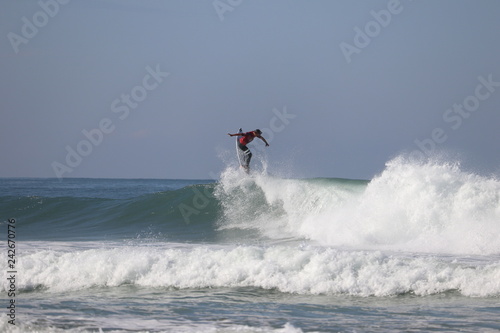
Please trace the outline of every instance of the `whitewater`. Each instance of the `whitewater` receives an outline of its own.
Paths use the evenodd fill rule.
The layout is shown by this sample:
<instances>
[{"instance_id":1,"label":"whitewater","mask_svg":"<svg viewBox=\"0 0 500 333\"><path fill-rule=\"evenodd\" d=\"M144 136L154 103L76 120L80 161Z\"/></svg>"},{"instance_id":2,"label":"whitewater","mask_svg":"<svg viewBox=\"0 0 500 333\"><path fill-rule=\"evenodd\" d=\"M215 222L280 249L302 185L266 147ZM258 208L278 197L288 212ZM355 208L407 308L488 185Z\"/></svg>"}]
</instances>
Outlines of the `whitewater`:
<instances>
[{"instance_id":1,"label":"whitewater","mask_svg":"<svg viewBox=\"0 0 500 333\"><path fill-rule=\"evenodd\" d=\"M355 180L332 178L294 179L269 174L265 168L248 176L232 166L225 169L217 180L77 179L0 179L0 204L2 237L7 245L7 219L16 218L16 325L9 324L7 314L9 282L6 265L0 287L3 301L0 328L2 332L387 332L413 331L486 332L500 330L500 182L496 175L482 175L463 169L458 162L429 161L420 162L398 157L388 162L385 169L371 180Z\"/></svg>"}]
</instances>

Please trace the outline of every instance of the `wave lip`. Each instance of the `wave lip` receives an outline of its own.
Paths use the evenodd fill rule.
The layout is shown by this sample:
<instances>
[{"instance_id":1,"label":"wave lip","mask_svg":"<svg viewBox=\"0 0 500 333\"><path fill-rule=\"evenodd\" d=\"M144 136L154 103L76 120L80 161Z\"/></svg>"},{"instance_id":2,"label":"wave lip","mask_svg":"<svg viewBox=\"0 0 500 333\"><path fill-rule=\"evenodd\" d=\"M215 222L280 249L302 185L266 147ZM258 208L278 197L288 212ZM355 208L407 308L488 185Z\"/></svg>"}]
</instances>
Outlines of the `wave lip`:
<instances>
[{"instance_id":1,"label":"wave lip","mask_svg":"<svg viewBox=\"0 0 500 333\"><path fill-rule=\"evenodd\" d=\"M338 209L347 205L359 195L366 188L367 181L326 178L302 179L284 179L268 175L266 173L254 174L250 177L242 176L242 174L228 169L222 174L220 182L216 186L214 194L219 202L222 209L221 219L218 223L219 230L233 229L256 230L263 236L275 239L287 239L291 238L302 239L310 237L300 230L313 224L317 218L326 212L331 212L331 208Z\"/></svg>"},{"instance_id":2,"label":"wave lip","mask_svg":"<svg viewBox=\"0 0 500 333\"><path fill-rule=\"evenodd\" d=\"M78 251L44 250L22 256L19 261L19 278L18 287L23 291L43 289L52 292L64 292L97 287L112 287L129 284L146 287L183 289L196 288L254 287L266 289L275 289L286 293L367 296L391 296L404 294L429 295L456 291L465 296L495 297L500 295L500 262L470 261L466 262L448 261L434 257L407 257L386 255L379 252L345 251L328 248L277 246L268 247L246 246L194 246L180 245L172 248L145 246L127 246L104 249L89 249ZM4 282L3 289L8 288Z\"/></svg>"}]
</instances>

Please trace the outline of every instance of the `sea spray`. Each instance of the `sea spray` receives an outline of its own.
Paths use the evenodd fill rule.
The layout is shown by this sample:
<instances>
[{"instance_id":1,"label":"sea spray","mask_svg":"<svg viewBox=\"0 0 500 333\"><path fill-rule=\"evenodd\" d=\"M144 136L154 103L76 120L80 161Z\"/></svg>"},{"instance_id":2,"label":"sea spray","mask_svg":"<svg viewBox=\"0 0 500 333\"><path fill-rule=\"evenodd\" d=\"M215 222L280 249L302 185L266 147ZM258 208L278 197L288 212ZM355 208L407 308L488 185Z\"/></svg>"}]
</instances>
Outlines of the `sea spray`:
<instances>
[{"instance_id":1,"label":"sea spray","mask_svg":"<svg viewBox=\"0 0 500 333\"><path fill-rule=\"evenodd\" d=\"M397 158L387 163L384 171L369 182L365 181L330 179L282 179L262 173L256 173L249 177L232 170L226 170L216 186L215 195L221 203L223 217L219 224L220 229L236 228L257 230L264 236L278 239L283 238L309 239L323 245L344 248L466 254L500 254L500 181L493 177L486 177L463 171L458 163L418 162Z\"/></svg>"}]
</instances>

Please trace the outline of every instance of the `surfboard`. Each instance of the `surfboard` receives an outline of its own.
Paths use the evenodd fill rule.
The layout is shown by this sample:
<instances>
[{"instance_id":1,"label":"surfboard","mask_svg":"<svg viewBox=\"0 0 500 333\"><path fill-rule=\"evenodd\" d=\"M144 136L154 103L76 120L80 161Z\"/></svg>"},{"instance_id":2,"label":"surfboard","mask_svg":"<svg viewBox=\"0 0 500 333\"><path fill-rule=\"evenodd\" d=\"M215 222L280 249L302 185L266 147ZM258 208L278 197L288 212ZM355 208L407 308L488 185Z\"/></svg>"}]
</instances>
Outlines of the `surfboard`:
<instances>
[{"instance_id":1,"label":"surfboard","mask_svg":"<svg viewBox=\"0 0 500 333\"><path fill-rule=\"evenodd\" d=\"M239 139L241 138L240 136L236 136L236 151L238 159L240 166L240 168L244 169L248 174L249 170L249 166L245 164L245 155L243 151L238 147ZM238 132L236 133L243 133L242 128L239 128Z\"/></svg>"}]
</instances>

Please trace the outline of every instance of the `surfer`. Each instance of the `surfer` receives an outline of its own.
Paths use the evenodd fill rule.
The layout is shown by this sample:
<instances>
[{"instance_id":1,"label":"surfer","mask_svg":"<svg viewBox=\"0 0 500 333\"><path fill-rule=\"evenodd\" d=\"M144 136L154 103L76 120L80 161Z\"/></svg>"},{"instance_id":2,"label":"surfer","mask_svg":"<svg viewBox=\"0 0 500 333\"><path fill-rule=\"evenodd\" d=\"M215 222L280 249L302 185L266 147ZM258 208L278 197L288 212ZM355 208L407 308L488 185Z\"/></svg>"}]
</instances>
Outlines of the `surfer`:
<instances>
[{"instance_id":1,"label":"surfer","mask_svg":"<svg viewBox=\"0 0 500 333\"><path fill-rule=\"evenodd\" d=\"M232 137L235 136L241 136L238 141L237 146L241 151L244 157L244 163L242 165L248 173L249 170L249 166L252 154L247 145L248 143L252 142L255 137L260 138L265 144L267 148L269 145L265 138L261 136L262 133L260 129L255 129L257 130L244 133L243 132L232 134L228 133L228 135Z\"/></svg>"}]
</instances>

